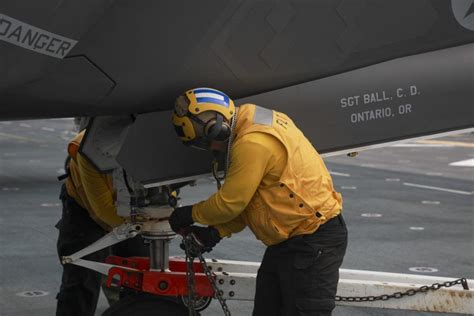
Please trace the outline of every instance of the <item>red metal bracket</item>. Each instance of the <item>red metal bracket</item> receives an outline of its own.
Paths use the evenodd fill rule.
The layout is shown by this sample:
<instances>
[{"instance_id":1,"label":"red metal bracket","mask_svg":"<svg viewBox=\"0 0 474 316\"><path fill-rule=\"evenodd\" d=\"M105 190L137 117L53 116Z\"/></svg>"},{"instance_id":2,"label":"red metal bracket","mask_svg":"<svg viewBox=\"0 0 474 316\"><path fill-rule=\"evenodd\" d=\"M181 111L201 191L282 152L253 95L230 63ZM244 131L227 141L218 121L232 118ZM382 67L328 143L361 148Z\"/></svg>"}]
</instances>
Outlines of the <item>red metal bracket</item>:
<instances>
[{"instance_id":1,"label":"red metal bracket","mask_svg":"<svg viewBox=\"0 0 474 316\"><path fill-rule=\"evenodd\" d=\"M157 295L174 296L186 296L188 292L186 273L186 262L180 258L170 258L169 265L170 271L154 271L149 269L149 258L143 257L138 257L124 258L116 256L109 256L105 262L116 266L109 270L107 284L108 287L113 286L121 286ZM196 295L203 297L214 297L214 291L209 281L204 273L201 264L195 261L193 265L195 273L195 289Z\"/></svg>"}]
</instances>

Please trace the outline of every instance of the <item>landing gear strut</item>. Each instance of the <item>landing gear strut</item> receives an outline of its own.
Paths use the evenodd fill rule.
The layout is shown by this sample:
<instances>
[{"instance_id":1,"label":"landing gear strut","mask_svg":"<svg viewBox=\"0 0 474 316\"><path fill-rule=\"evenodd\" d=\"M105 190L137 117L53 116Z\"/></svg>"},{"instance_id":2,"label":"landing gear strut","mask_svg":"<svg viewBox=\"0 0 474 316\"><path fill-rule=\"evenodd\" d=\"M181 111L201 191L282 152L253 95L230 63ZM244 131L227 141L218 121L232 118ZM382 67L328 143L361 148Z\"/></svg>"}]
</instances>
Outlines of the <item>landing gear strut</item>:
<instances>
[{"instance_id":1,"label":"landing gear strut","mask_svg":"<svg viewBox=\"0 0 474 316\"><path fill-rule=\"evenodd\" d=\"M125 311L134 311L130 314L142 316L153 315L189 315L186 307L188 286L186 275L186 263L183 259L169 258L169 243L176 235L170 228L167 219L174 208L167 206L161 206L151 210L143 210L142 216L146 216L148 220L141 223L140 234L149 245L150 253L149 258L136 257L126 258L111 256L106 261L111 267L108 271L108 279L107 286L116 286L137 292L132 295L125 297L108 309L104 315L112 316L131 315ZM196 295L199 299L194 302L195 310L200 312L209 305L212 299L214 292L198 261L193 264L195 273Z\"/></svg>"}]
</instances>

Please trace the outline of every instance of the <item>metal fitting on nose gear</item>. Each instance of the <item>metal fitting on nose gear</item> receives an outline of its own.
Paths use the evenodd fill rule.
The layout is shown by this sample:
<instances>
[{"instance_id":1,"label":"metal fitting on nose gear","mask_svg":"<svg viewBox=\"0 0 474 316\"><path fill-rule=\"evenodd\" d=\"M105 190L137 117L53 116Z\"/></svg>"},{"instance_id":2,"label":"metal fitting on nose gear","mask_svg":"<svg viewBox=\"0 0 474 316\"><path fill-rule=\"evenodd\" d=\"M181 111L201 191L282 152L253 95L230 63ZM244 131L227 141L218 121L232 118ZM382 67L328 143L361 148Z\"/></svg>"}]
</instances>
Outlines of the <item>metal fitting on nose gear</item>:
<instances>
[{"instance_id":1,"label":"metal fitting on nose gear","mask_svg":"<svg viewBox=\"0 0 474 316\"><path fill-rule=\"evenodd\" d=\"M66 256L62 256L61 259L61 263L64 264L68 264L72 262L72 259L70 257Z\"/></svg>"}]
</instances>

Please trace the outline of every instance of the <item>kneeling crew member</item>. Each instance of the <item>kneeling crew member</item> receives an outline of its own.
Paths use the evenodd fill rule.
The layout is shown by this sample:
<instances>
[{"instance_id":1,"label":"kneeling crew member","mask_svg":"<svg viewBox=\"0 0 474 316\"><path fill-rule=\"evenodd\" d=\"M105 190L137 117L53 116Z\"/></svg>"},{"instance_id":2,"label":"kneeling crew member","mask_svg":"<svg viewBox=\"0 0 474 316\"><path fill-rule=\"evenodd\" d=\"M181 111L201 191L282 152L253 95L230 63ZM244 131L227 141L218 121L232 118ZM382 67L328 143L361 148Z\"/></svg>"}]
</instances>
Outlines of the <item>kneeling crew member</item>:
<instances>
[{"instance_id":1,"label":"kneeling crew member","mask_svg":"<svg viewBox=\"0 0 474 316\"><path fill-rule=\"evenodd\" d=\"M83 131L76 136L68 145L69 158L67 163L68 175L65 182L62 186L60 198L63 206L62 219L55 225L59 230L59 235L57 243L57 249L59 257L70 255L88 246L102 237L109 231L123 223L123 219L118 216L114 202L115 192L113 187L111 175L101 173L79 153L79 148L85 132ZM67 316L94 316L100 291L101 277L99 273L89 269L71 264L64 264L61 285L57 298L57 304L56 315ZM137 236L133 240L128 240L117 245L111 250L115 255L124 256L147 256L148 252L141 239ZM103 262L110 253L110 248L105 248L83 258L89 260Z\"/></svg>"},{"instance_id":2,"label":"kneeling crew member","mask_svg":"<svg viewBox=\"0 0 474 316\"><path fill-rule=\"evenodd\" d=\"M187 92L176 99L173 123L178 134L184 144L206 150L226 152L230 159L225 182L219 190L205 201L189 206L177 208L172 214L169 221L173 230L177 232L193 232L210 250L223 238L249 227L257 238L267 246L257 277L254 311L253 316L280 315L330 315L335 306L335 298L339 276L338 272L343 260L347 244L347 230L341 214L342 208L342 197L334 189L332 179L321 158L315 149L289 117L282 113L251 104L246 104L236 108L232 100L225 94L217 90L206 88L197 88ZM210 225L206 228L191 225L194 223Z\"/></svg>"}]
</instances>

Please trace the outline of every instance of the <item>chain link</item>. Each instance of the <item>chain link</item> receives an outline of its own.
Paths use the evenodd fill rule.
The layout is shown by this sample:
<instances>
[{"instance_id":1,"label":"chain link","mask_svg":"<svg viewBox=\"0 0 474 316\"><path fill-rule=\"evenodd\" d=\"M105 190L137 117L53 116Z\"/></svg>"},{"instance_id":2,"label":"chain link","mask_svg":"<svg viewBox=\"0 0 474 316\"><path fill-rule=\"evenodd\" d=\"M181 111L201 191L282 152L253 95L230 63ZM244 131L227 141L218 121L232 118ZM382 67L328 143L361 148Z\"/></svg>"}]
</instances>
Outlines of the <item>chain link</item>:
<instances>
[{"instance_id":1,"label":"chain link","mask_svg":"<svg viewBox=\"0 0 474 316\"><path fill-rule=\"evenodd\" d=\"M194 281L195 275L193 265L194 259L198 258L209 281L221 306L225 316L231 316L230 311L223 296L223 291L218 288L216 281L211 272L202 254L202 247L192 233L183 238L183 243L186 255L186 262L187 270L186 272L188 288L188 299L187 306L189 310L189 316L196 316L195 301L196 297L195 290L195 285Z\"/></svg>"},{"instance_id":2,"label":"chain link","mask_svg":"<svg viewBox=\"0 0 474 316\"><path fill-rule=\"evenodd\" d=\"M195 308L195 283L194 285L195 275L193 265L194 258L191 253L192 251L190 247L186 247L186 243L185 242L186 266L186 274L188 290L188 298L186 304L188 308L189 312L189 316L196 316L197 314Z\"/></svg>"},{"instance_id":3,"label":"chain link","mask_svg":"<svg viewBox=\"0 0 474 316\"><path fill-rule=\"evenodd\" d=\"M223 296L223 292L218 287L216 281L207 265L202 253L202 248L192 233L183 238L183 242L186 254L186 259L187 269L186 273L188 285L188 301L187 306L190 312L189 316L193 316L197 315L195 309L195 291L193 262L195 258L200 258L199 259L204 271L214 290L216 297L221 305L225 316L232 316ZM395 292L391 294L385 294L377 296L368 296L350 297L336 296L334 301L347 302L363 302L386 301L393 298L400 299L406 296L413 296L419 293L425 293L429 291L436 291L443 287L448 288L457 285L462 285L464 290L469 290L468 284L466 278L462 278L451 281L447 281L443 283L433 283L431 286L425 285L415 289L410 289L404 292Z\"/></svg>"},{"instance_id":4,"label":"chain link","mask_svg":"<svg viewBox=\"0 0 474 316\"><path fill-rule=\"evenodd\" d=\"M226 303L226 301L223 297L223 291L218 288L215 278L213 277L209 268L207 265L205 260L202 255L199 255L199 259L203 267L204 271L212 286L214 290L216 298L217 298L223 310L225 316L231 316L231 315L230 311Z\"/></svg>"},{"instance_id":5,"label":"chain link","mask_svg":"<svg viewBox=\"0 0 474 316\"><path fill-rule=\"evenodd\" d=\"M351 297L336 296L334 301L347 302L365 302L382 301L386 301L393 298L399 299L405 296L413 296L419 293L424 293L430 291L435 291L443 287L451 287L455 285L461 284L464 290L469 290L466 278L462 278L455 280L451 281L447 281L443 283L435 283L429 286L425 285L420 287L416 289L410 289L404 292L397 292L390 294L385 294L377 296Z\"/></svg>"}]
</instances>

